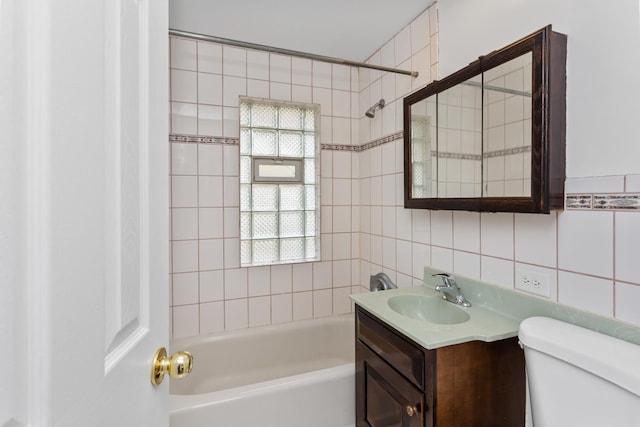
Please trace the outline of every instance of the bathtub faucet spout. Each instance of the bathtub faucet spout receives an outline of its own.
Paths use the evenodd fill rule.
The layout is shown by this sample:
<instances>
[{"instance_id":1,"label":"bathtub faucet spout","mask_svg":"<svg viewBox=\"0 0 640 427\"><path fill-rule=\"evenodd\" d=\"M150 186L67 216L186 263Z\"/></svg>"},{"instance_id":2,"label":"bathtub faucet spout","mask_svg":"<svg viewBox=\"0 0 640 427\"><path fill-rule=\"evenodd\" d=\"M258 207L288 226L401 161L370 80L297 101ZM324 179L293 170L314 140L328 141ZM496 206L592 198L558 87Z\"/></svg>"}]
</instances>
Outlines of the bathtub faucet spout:
<instances>
[{"instance_id":1,"label":"bathtub faucet spout","mask_svg":"<svg viewBox=\"0 0 640 427\"><path fill-rule=\"evenodd\" d=\"M396 289L397 287L385 273L380 272L378 274L370 276L370 291L375 292L390 289Z\"/></svg>"}]
</instances>

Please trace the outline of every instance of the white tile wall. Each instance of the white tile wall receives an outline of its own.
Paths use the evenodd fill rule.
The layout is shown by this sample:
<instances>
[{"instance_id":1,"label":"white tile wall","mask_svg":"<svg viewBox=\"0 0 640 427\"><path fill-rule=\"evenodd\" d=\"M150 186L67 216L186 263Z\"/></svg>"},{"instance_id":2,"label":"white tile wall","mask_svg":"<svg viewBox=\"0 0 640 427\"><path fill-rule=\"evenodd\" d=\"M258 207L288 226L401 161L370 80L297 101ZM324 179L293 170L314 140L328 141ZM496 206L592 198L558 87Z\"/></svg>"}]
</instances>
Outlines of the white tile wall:
<instances>
[{"instance_id":1,"label":"white tile wall","mask_svg":"<svg viewBox=\"0 0 640 427\"><path fill-rule=\"evenodd\" d=\"M527 263L550 267L557 267L557 215L553 213L548 215L515 214L515 240L514 244L515 260Z\"/></svg>"},{"instance_id":2,"label":"white tile wall","mask_svg":"<svg viewBox=\"0 0 640 427\"><path fill-rule=\"evenodd\" d=\"M245 328L249 326L248 315L248 300L244 298L240 299L225 300L224 305L225 330L232 330Z\"/></svg>"},{"instance_id":3,"label":"white tile wall","mask_svg":"<svg viewBox=\"0 0 640 427\"><path fill-rule=\"evenodd\" d=\"M564 304L605 316L612 317L613 315L614 299L613 284L612 280L572 273L560 270L558 273L558 301Z\"/></svg>"},{"instance_id":4,"label":"white tile wall","mask_svg":"<svg viewBox=\"0 0 640 427\"><path fill-rule=\"evenodd\" d=\"M239 268L238 147L231 145L172 143L171 209L172 213L172 310L173 336L187 336L323 316L352 311L348 294L368 291L368 276L384 270L400 287L421 285L424 265L514 289L516 266L545 273L550 281L551 294L549 300L640 325L637 305L640 301L640 270L635 255L640 237L640 212L569 210L549 215L505 214L412 210L403 209L403 148L401 138L360 152L321 150L321 194L322 262ZM171 38L171 133L238 138L238 95L319 103L321 107L321 140L322 144L363 145L402 130L402 97L438 77L437 13L435 5L423 13L370 57L368 62L420 71L416 78L200 42ZM640 193L640 175L578 178L567 181L567 193ZM365 118L363 112L383 96L387 104L373 119Z\"/></svg>"},{"instance_id":5,"label":"white tile wall","mask_svg":"<svg viewBox=\"0 0 640 427\"><path fill-rule=\"evenodd\" d=\"M309 291L305 292L297 292L292 294L292 316L293 320L299 320L308 319L313 317L313 293Z\"/></svg>"},{"instance_id":6,"label":"white tile wall","mask_svg":"<svg viewBox=\"0 0 640 427\"><path fill-rule=\"evenodd\" d=\"M514 288L514 261L502 259L482 255L480 268L481 274L480 280L499 286L511 289Z\"/></svg>"},{"instance_id":7,"label":"white tile wall","mask_svg":"<svg viewBox=\"0 0 640 427\"><path fill-rule=\"evenodd\" d=\"M249 327L261 326L271 324L271 311L270 296L261 296L263 297L249 298L248 302L249 318Z\"/></svg>"},{"instance_id":8,"label":"white tile wall","mask_svg":"<svg viewBox=\"0 0 640 427\"><path fill-rule=\"evenodd\" d=\"M617 282L615 284L615 317L620 320L638 325L640 325L640 310L638 310L638 301L640 301L640 285L635 285Z\"/></svg>"},{"instance_id":9,"label":"white tile wall","mask_svg":"<svg viewBox=\"0 0 640 427\"><path fill-rule=\"evenodd\" d=\"M486 255L499 258L514 259L514 214L510 213L481 213L481 252Z\"/></svg>"},{"instance_id":10,"label":"white tile wall","mask_svg":"<svg viewBox=\"0 0 640 427\"><path fill-rule=\"evenodd\" d=\"M637 212L615 212L615 276L617 280L635 283L640 282L640 264L637 255L640 251L640 214Z\"/></svg>"},{"instance_id":11,"label":"white tile wall","mask_svg":"<svg viewBox=\"0 0 640 427\"><path fill-rule=\"evenodd\" d=\"M613 240L614 212L578 211L567 211L558 214L558 265L560 269L594 275L601 277L613 278Z\"/></svg>"},{"instance_id":12,"label":"white tile wall","mask_svg":"<svg viewBox=\"0 0 640 427\"><path fill-rule=\"evenodd\" d=\"M289 322L293 320L292 313L292 296L291 292L286 294L273 295L271 297L272 323L280 323Z\"/></svg>"}]
</instances>

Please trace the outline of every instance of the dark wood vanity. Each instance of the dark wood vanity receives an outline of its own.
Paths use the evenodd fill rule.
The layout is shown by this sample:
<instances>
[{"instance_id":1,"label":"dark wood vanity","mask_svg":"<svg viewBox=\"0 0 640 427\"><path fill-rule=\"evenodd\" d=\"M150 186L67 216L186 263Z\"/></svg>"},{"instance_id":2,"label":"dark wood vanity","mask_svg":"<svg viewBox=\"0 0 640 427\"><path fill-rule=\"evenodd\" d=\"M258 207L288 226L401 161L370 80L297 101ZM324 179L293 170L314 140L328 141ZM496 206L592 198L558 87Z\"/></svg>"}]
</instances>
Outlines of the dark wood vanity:
<instances>
[{"instance_id":1,"label":"dark wood vanity","mask_svg":"<svg viewBox=\"0 0 640 427\"><path fill-rule=\"evenodd\" d=\"M523 426L525 421L525 374L524 355L515 337L489 343L476 341L442 347L434 350L427 350L356 305L356 426L389 427L393 426L412 427L471 427L476 426L499 427L510 427Z\"/></svg>"}]
</instances>

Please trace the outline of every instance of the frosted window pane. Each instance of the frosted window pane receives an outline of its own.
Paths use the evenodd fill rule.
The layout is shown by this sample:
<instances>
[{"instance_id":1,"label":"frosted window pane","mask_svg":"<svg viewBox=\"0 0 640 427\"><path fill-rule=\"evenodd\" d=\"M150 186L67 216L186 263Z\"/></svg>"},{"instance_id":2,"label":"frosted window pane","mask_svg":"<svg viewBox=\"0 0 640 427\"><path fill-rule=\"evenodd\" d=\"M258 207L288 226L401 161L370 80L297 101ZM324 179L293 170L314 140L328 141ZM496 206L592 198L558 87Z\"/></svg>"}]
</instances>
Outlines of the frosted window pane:
<instances>
[{"instance_id":1,"label":"frosted window pane","mask_svg":"<svg viewBox=\"0 0 640 427\"><path fill-rule=\"evenodd\" d=\"M277 156L277 147L276 145L277 135L275 131L263 130L253 130L252 137L252 155L266 155Z\"/></svg>"},{"instance_id":2,"label":"frosted window pane","mask_svg":"<svg viewBox=\"0 0 640 427\"><path fill-rule=\"evenodd\" d=\"M246 212L251 210L251 185L243 184L240 187L240 211Z\"/></svg>"},{"instance_id":3,"label":"frosted window pane","mask_svg":"<svg viewBox=\"0 0 640 427\"><path fill-rule=\"evenodd\" d=\"M304 166L305 164L304 174L305 172L304 183L307 184L313 184L317 181L316 180L315 159L305 159Z\"/></svg>"},{"instance_id":4,"label":"frosted window pane","mask_svg":"<svg viewBox=\"0 0 640 427\"><path fill-rule=\"evenodd\" d=\"M421 163L414 163L412 168L413 172L413 182L418 185L424 183L424 177L423 168Z\"/></svg>"},{"instance_id":5,"label":"frosted window pane","mask_svg":"<svg viewBox=\"0 0 640 427\"><path fill-rule=\"evenodd\" d=\"M240 156L240 182L243 184L251 184L251 157L245 156Z\"/></svg>"},{"instance_id":6,"label":"frosted window pane","mask_svg":"<svg viewBox=\"0 0 640 427\"><path fill-rule=\"evenodd\" d=\"M246 101L240 105L240 248L241 265L266 264L287 261L318 259L320 252L318 202L319 140L315 132L318 127L317 112L314 108L301 107L290 104L266 103ZM296 170L300 171L295 183L258 182L253 175L256 164L260 171L266 165L273 168L269 161L276 157L283 157L282 162L297 161Z\"/></svg>"},{"instance_id":7,"label":"frosted window pane","mask_svg":"<svg viewBox=\"0 0 640 427\"><path fill-rule=\"evenodd\" d=\"M316 200L316 190L315 186L311 185L306 185L305 188L305 209L308 210L315 210L317 205Z\"/></svg>"},{"instance_id":8,"label":"frosted window pane","mask_svg":"<svg viewBox=\"0 0 640 427\"><path fill-rule=\"evenodd\" d=\"M316 234L316 215L315 211L309 211L305 212L306 223L305 228L305 232L306 236L315 236Z\"/></svg>"},{"instance_id":9,"label":"frosted window pane","mask_svg":"<svg viewBox=\"0 0 640 427\"><path fill-rule=\"evenodd\" d=\"M250 211L251 209L251 185L243 184L242 183L240 190L240 203L241 211Z\"/></svg>"},{"instance_id":10,"label":"frosted window pane","mask_svg":"<svg viewBox=\"0 0 640 427\"><path fill-rule=\"evenodd\" d=\"M298 158L289 159L291 158L276 160L272 158L253 157L252 171L253 171L252 181L256 183L262 182L275 184L279 182L284 183L298 183L302 181L303 167L302 159Z\"/></svg>"},{"instance_id":11,"label":"frosted window pane","mask_svg":"<svg viewBox=\"0 0 640 427\"><path fill-rule=\"evenodd\" d=\"M278 247L278 240L275 239L271 240L253 240L253 249L252 253L253 263L258 264L270 263L273 262L278 261L279 254Z\"/></svg>"},{"instance_id":12,"label":"frosted window pane","mask_svg":"<svg viewBox=\"0 0 640 427\"><path fill-rule=\"evenodd\" d=\"M305 118L304 129L307 130L311 131L315 131L316 126L315 125L315 111L311 109L307 109L305 112Z\"/></svg>"},{"instance_id":13,"label":"frosted window pane","mask_svg":"<svg viewBox=\"0 0 640 427\"><path fill-rule=\"evenodd\" d=\"M277 110L276 106L272 105L262 104L252 104L251 109L251 126L256 127L265 127L276 128L276 116Z\"/></svg>"},{"instance_id":14,"label":"frosted window pane","mask_svg":"<svg viewBox=\"0 0 640 427\"><path fill-rule=\"evenodd\" d=\"M304 137L305 151L305 157L315 157L316 155L316 139L314 135L314 134L305 133Z\"/></svg>"},{"instance_id":15,"label":"frosted window pane","mask_svg":"<svg viewBox=\"0 0 640 427\"><path fill-rule=\"evenodd\" d=\"M279 136L279 155L283 157L303 157L303 142L302 133L296 132L281 132Z\"/></svg>"},{"instance_id":16,"label":"frosted window pane","mask_svg":"<svg viewBox=\"0 0 640 427\"><path fill-rule=\"evenodd\" d=\"M317 237L309 237L305 239L305 245L306 259L311 259L318 258L319 250L318 241Z\"/></svg>"},{"instance_id":17,"label":"frosted window pane","mask_svg":"<svg viewBox=\"0 0 640 427\"><path fill-rule=\"evenodd\" d=\"M291 210L302 210L303 208L304 190L303 186L299 185L294 186L288 185L280 185L280 210L286 211Z\"/></svg>"},{"instance_id":18,"label":"frosted window pane","mask_svg":"<svg viewBox=\"0 0 640 427\"><path fill-rule=\"evenodd\" d=\"M249 239L245 241L241 241L241 263L243 264L247 264L251 263L251 251L252 243Z\"/></svg>"},{"instance_id":19,"label":"frosted window pane","mask_svg":"<svg viewBox=\"0 0 640 427\"><path fill-rule=\"evenodd\" d=\"M277 213L254 213L252 216L252 230L253 238L259 238L257 239L268 238L274 238L278 237L278 228Z\"/></svg>"},{"instance_id":20,"label":"frosted window pane","mask_svg":"<svg viewBox=\"0 0 640 427\"><path fill-rule=\"evenodd\" d=\"M305 239L281 239L280 255L281 259L291 261L291 260L304 259L305 255Z\"/></svg>"},{"instance_id":21,"label":"frosted window pane","mask_svg":"<svg viewBox=\"0 0 640 427\"><path fill-rule=\"evenodd\" d=\"M412 144L411 155L413 161L416 162L422 162L424 159L424 150L425 142L421 141L416 143ZM413 127L412 130L413 132Z\"/></svg>"},{"instance_id":22,"label":"frosted window pane","mask_svg":"<svg viewBox=\"0 0 640 427\"><path fill-rule=\"evenodd\" d=\"M246 212L242 212L241 214L240 225L240 230L241 236L240 234L241 239L251 239L252 235L251 230L251 213Z\"/></svg>"},{"instance_id":23,"label":"frosted window pane","mask_svg":"<svg viewBox=\"0 0 640 427\"><path fill-rule=\"evenodd\" d=\"M252 185L252 209L255 211L277 211L277 193L278 185Z\"/></svg>"},{"instance_id":24,"label":"frosted window pane","mask_svg":"<svg viewBox=\"0 0 640 427\"><path fill-rule=\"evenodd\" d=\"M298 108L292 107L281 107L280 110L279 122L280 128L285 129L302 129L303 125L303 111Z\"/></svg>"},{"instance_id":25,"label":"frosted window pane","mask_svg":"<svg viewBox=\"0 0 640 427\"><path fill-rule=\"evenodd\" d=\"M243 155L250 155L251 153L251 131L248 129L241 129L240 132L240 154Z\"/></svg>"},{"instance_id":26,"label":"frosted window pane","mask_svg":"<svg viewBox=\"0 0 640 427\"><path fill-rule=\"evenodd\" d=\"M240 126L249 126L250 124L250 109L249 105L245 103L241 103L240 106Z\"/></svg>"},{"instance_id":27,"label":"frosted window pane","mask_svg":"<svg viewBox=\"0 0 640 427\"><path fill-rule=\"evenodd\" d=\"M300 237L304 236L304 212L281 212L280 215L280 237Z\"/></svg>"}]
</instances>

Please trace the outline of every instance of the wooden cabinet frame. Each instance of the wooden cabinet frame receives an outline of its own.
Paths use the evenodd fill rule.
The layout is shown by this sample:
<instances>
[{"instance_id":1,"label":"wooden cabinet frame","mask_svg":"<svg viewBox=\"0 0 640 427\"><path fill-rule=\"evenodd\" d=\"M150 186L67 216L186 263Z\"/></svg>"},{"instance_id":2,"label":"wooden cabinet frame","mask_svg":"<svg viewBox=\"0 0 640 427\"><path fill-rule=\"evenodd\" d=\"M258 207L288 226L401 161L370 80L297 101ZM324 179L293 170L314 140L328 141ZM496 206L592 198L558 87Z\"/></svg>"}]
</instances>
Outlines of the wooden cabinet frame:
<instances>
[{"instance_id":1,"label":"wooden cabinet frame","mask_svg":"<svg viewBox=\"0 0 640 427\"><path fill-rule=\"evenodd\" d=\"M551 31L551 26L548 26L510 45L481 57L464 68L411 94L404 98L403 113L404 119L404 199L406 208L415 208L503 212L548 213L552 210L564 208L565 156L566 62L566 35ZM413 176L411 146L411 106L436 94L440 93L488 70L522 55L531 51L533 59L532 68L531 187L530 196L518 197L469 197L447 198L442 197L416 198L412 197Z\"/></svg>"}]
</instances>

